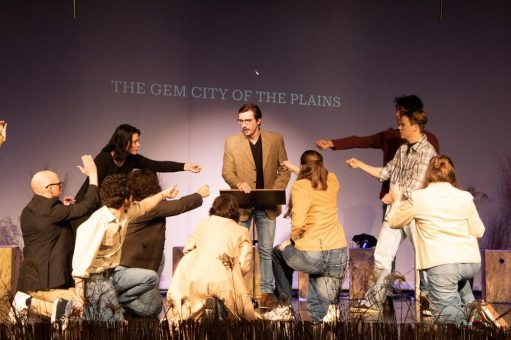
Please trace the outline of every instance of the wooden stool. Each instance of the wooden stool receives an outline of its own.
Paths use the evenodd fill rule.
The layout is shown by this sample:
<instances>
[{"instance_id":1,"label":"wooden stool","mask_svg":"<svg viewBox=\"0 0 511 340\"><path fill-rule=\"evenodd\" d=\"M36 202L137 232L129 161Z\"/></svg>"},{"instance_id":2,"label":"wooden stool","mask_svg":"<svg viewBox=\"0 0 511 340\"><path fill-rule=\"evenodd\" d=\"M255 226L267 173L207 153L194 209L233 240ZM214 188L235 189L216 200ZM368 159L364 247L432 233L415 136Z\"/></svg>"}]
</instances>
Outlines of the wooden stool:
<instances>
[{"instance_id":1,"label":"wooden stool","mask_svg":"<svg viewBox=\"0 0 511 340\"><path fill-rule=\"evenodd\" d=\"M0 248L0 316L9 314L10 303L16 292L17 283L22 257L22 251L17 247L13 246L1 245Z\"/></svg>"},{"instance_id":2,"label":"wooden stool","mask_svg":"<svg viewBox=\"0 0 511 340\"><path fill-rule=\"evenodd\" d=\"M374 260L374 252L375 248L349 248L349 299L359 299L363 298L366 291L375 281Z\"/></svg>"},{"instance_id":3,"label":"wooden stool","mask_svg":"<svg viewBox=\"0 0 511 340\"><path fill-rule=\"evenodd\" d=\"M510 287L511 283L511 250L496 250L486 249L482 251L482 266L481 271L483 275L482 286L482 294L484 301L496 303L511 303L511 291Z\"/></svg>"}]
</instances>

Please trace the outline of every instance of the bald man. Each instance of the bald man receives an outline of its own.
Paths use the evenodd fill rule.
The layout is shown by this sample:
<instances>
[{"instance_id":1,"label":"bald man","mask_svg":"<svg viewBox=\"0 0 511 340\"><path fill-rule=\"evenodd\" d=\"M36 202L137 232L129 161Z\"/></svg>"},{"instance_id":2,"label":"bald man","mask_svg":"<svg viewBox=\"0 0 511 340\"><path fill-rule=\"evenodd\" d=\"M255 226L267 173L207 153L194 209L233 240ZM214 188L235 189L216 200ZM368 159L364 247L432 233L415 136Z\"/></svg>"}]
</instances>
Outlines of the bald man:
<instances>
[{"instance_id":1,"label":"bald man","mask_svg":"<svg viewBox=\"0 0 511 340\"><path fill-rule=\"evenodd\" d=\"M73 204L65 199L63 203L59 198L61 194L63 184L56 173L47 170L38 172L32 178L31 185L34 195L32 199L23 210L20 218L20 222L25 246L23 251L24 259L21 266L18 284L18 290L29 295L17 292L14 303L18 309L22 308L27 299L31 297L31 305L42 315L51 316L53 301L57 298L69 299L74 297L74 291L67 289L73 286L74 281L71 275L74 244L74 238L70 220L92 213L94 208L99 204L98 182L96 166L90 154L82 157L83 166L78 166L82 173L89 177L90 184L84 200L79 203Z\"/></svg>"}]
</instances>

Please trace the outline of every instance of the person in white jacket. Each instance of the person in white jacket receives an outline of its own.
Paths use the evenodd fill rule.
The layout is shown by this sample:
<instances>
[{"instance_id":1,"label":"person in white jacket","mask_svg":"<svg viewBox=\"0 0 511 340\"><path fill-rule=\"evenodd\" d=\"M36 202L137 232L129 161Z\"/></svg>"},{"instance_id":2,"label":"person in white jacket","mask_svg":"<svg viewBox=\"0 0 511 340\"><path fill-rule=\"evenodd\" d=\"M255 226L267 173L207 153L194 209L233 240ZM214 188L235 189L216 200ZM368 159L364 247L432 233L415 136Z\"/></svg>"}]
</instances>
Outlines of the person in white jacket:
<instances>
[{"instance_id":1,"label":"person in white jacket","mask_svg":"<svg viewBox=\"0 0 511 340\"><path fill-rule=\"evenodd\" d=\"M485 229L476 209L472 196L469 192L458 189L456 179L454 167L450 158L444 155L432 157L425 179L425 188L415 191L407 201L400 201L401 195L396 189L392 188L391 193L395 201L389 213L389 225L393 228L400 228L415 220L417 229L417 258L416 268L426 272L429 296L433 304L432 312L436 322L444 322L465 323L468 319L470 304L474 299L470 281L480 269L481 261L478 240L483 236Z\"/></svg>"}]
</instances>

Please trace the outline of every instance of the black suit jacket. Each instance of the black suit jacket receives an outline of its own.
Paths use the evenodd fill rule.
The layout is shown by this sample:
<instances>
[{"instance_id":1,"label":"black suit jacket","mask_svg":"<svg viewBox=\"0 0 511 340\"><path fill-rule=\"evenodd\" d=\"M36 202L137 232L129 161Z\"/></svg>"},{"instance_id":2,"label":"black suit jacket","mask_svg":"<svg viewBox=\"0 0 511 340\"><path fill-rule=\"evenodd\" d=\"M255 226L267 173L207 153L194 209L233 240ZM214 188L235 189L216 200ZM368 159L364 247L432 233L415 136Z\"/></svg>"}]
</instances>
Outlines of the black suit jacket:
<instances>
[{"instance_id":1,"label":"black suit jacket","mask_svg":"<svg viewBox=\"0 0 511 340\"><path fill-rule=\"evenodd\" d=\"M72 269L72 261L74 246L74 235L69 221L90 213L98 204L99 200L98 187L94 185L90 185L82 202L65 206L58 198L47 198L36 194L23 210L20 219L21 228L25 245L23 252L24 258L21 266L18 284L18 289L22 291L36 291L73 286L73 280L71 275Z\"/></svg>"},{"instance_id":2,"label":"black suit jacket","mask_svg":"<svg viewBox=\"0 0 511 340\"><path fill-rule=\"evenodd\" d=\"M122 248L120 265L127 267L150 269L157 272L162 258L165 241L166 217L178 215L201 206L203 201L200 194L195 193L184 197L177 200L163 201L150 211L147 212L142 216L130 221Z\"/></svg>"}]
</instances>

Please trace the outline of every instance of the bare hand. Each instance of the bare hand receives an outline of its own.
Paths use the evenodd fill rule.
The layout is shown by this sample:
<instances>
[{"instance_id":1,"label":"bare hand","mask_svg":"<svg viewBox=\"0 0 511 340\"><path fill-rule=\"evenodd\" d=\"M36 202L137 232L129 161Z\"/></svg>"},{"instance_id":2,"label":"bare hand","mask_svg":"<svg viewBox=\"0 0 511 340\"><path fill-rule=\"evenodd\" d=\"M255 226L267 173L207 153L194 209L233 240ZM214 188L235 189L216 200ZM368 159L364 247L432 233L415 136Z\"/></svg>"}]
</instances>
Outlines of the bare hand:
<instances>
[{"instance_id":1,"label":"bare hand","mask_svg":"<svg viewBox=\"0 0 511 340\"><path fill-rule=\"evenodd\" d=\"M196 163L185 163L184 168L185 171L189 171L194 173L198 173L200 172L202 168L201 168L200 164Z\"/></svg>"},{"instance_id":2,"label":"bare hand","mask_svg":"<svg viewBox=\"0 0 511 340\"><path fill-rule=\"evenodd\" d=\"M249 193L251 192L251 188L247 183L243 182L242 183L238 183L237 186L238 190L242 191L248 194Z\"/></svg>"},{"instance_id":3,"label":"bare hand","mask_svg":"<svg viewBox=\"0 0 511 340\"><path fill-rule=\"evenodd\" d=\"M395 201L396 202L401 200L402 196L402 194L399 188L399 184L393 184L392 186L391 184L389 195L391 195L393 202Z\"/></svg>"},{"instance_id":4,"label":"bare hand","mask_svg":"<svg viewBox=\"0 0 511 340\"><path fill-rule=\"evenodd\" d=\"M384 204L389 205L393 203L394 201L390 193L388 193L383 196L381 200Z\"/></svg>"},{"instance_id":5,"label":"bare hand","mask_svg":"<svg viewBox=\"0 0 511 340\"><path fill-rule=\"evenodd\" d=\"M171 199L177 196L179 192L177 185L174 185L160 192L162 194L164 199Z\"/></svg>"},{"instance_id":6,"label":"bare hand","mask_svg":"<svg viewBox=\"0 0 511 340\"><path fill-rule=\"evenodd\" d=\"M204 198L210 195L209 186L206 184L199 188L197 192L201 195L202 198Z\"/></svg>"},{"instance_id":7,"label":"bare hand","mask_svg":"<svg viewBox=\"0 0 511 340\"><path fill-rule=\"evenodd\" d=\"M67 206L71 204L74 204L75 203L75 199L72 197L65 197L63 201L63 204Z\"/></svg>"},{"instance_id":8,"label":"bare hand","mask_svg":"<svg viewBox=\"0 0 511 340\"><path fill-rule=\"evenodd\" d=\"M279 243L278 249L281 251L283 251L287 246L291 244L290 240L285 240L287 241L283 241L280 245Z\"/></svg>"},{"instance_id":9,"label":"bare hand","mask_svg":"<svg viewBox=\"0 0 511 340\"><path fill-rule=\"evenodd\" d=\"M85 304L84 298L76 296L75 297L73 300L73 304L71 314L73 316L79 317L83 317L83 308Z\"/></svg>"},{"instance_id":10,"label":"bare hand","mask_svg":"<svg viewBox=\"0 0 511 340\"><path fill-rule=\"evenodd\" d=\"M347 165L353 169L356 169L360 167L362 162L361 163L358 159L352 158L346 161Z\"/></svg>"},{"instance_id":11,"label":"bare hand","mask_svg":"<svg viewBox=\"0 0 511 340\"><path fill-rule=\"evenodd\" d=\"M3 121L0 121L0 145L2 144L6 141L7 137L7 122Z\"/></svg>"},{"instance_id":12,"label":"bare hand","mask_svg":"<svg viewBox=\"0 0 511 340\"><path fill-rule=\"evenodd\" d=\"M316 145L319 149L324 150L329 148L333 148L334 146L333 142L330 140L321 139L316 141Z\"/></svg>"},{"instance_id":13,"label":"bare hand","mask_svg":"<svg viewBox=\"0 0 511 340\"><path fill-rule=\"evenodd\" d=\"M300 170L300 168L294 165L290 162L288 160L281 162L281 166L286 168L289 171L291 171L295 173L296 174L298 174Z\"/></svg>"},{"instance_id":14,"label":"bare hand","mask_svg":"<svg viewBox=\"0 0 511 340\"><path fill-rule=\"evenodd\" d=\"M82 167L78 165L77 166L84 175L89 176L92 174L97 172L97 169L94 161L91 155L83 155L81 158L83 163L83 167Z\"/></svg>"}]
</instances>

